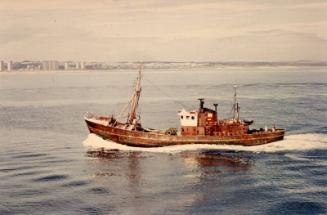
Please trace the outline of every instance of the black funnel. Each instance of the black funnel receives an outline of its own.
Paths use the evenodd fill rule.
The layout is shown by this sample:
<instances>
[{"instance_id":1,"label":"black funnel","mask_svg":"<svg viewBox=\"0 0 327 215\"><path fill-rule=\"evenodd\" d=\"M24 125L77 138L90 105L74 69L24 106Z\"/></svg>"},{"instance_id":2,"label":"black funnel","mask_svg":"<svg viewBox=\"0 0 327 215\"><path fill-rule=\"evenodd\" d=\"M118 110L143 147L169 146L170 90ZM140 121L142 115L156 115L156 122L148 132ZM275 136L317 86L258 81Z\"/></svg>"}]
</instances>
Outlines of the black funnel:
<instances>
[{"instance_id":1,"label":"black funnel","mask_svg":"<svg viewBox=\"0 0 327 215\"><path fill-rule=\"evenodd\" d=\"M200 109L203 109L204 105L204 98L200 98L198 99L200 102Z\"/></svg>"}]
</instances>

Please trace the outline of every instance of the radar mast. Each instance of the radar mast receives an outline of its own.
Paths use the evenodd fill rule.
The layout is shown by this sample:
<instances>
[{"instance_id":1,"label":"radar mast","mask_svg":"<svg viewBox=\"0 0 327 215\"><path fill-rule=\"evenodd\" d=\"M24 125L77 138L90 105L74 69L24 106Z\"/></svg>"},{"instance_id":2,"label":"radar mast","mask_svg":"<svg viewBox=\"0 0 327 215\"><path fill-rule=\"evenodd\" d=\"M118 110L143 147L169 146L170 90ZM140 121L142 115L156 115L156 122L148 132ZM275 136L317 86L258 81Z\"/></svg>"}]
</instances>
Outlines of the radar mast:
<instances>
[{"instance_id":1,"label":"radar mast","mask_svg":"<svg viewBox=\"0 0 327 215\"><path fill-rule=\"evenodd\" d=\"M235 85L233 86L234 90L233 106L232 108L233 116L233 120L235 120L239 121L240 117L240 111L239 113L240 109L239 104L237 100L237 85Z\"/></svg>"}]
</instances>

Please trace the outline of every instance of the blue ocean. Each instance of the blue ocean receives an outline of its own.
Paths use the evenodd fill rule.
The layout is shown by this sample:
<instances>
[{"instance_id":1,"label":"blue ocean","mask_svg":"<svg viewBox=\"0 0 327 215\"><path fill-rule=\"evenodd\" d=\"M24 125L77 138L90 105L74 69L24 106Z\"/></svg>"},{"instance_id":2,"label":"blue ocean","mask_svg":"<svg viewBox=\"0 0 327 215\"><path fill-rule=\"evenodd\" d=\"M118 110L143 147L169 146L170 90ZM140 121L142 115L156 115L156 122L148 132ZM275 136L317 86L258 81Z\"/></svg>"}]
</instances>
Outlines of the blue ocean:
<instances>
[{"instance_id":1,"label":"blue ocean","mask_svg":"<svg viewBox=\"0 0 327 215\"><path fill-rule=\"evenodd\" d=\"M118 114L130 98L137 70L41 72L0 72L0 214L192 214L327 214L327 68L321 66L277 67L241 67L166 69L156 70L144 68L139 112L143 126L161 129L179 126L178 111L183 108L190 110L198 108L197 98L205 98L205 106L213 108L213 103L218 103L219 118L230 118L233 99L233 84L238 86L241 119L255 120L253 127L281 127L287 130L285 140L265 145L249 147L239 146L186 145L155 148L139 148L124 146L104 140L88 131L83 118L89 112L107 115Z\"/></svg>"}]
</instances>

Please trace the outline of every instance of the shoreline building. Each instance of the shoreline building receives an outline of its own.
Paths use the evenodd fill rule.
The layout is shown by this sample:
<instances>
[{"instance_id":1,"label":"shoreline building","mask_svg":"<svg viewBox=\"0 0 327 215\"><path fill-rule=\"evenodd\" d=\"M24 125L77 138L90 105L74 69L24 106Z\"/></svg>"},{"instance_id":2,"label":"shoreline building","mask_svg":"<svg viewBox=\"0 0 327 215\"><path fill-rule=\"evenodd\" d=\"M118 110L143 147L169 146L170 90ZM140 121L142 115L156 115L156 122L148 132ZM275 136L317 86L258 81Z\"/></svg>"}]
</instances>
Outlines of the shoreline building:
<instances>
[{"instance_id":1,"label":"shoreline building","mask_svg":"<svg viewBox=\"0 0 327 215\"><path fill-rule=\"evenodd\" d=\"M85 62L81 61L83 62L80 62L80 69L83 70L85 69Z\"/></svg>"},{"instance_id":2,"label":"shoreline building","mask_svg":"<svg viewBox=\"0 0 327 215\"><path fill-rule=\"evenodd\" d=\"M64 62L64 70L68 70L69 69L69 65L68 62Z\"/></svg>"},{"instance_id":3,"label":"shoreline building","mask_svg":"<svg viewBox=\"0 0 327 215\"><path fill-rule=\"evenodd\" d=\"M14 62L10 61L8 62L7 63L7 71L12 71L13 69L13 63Z\"/></svg>"},{"instance_id":4,"label":"shoreline building","mask_svg":"<svg viewBox=\"0 0 327 215\"><path fill-rule=\"evenodd\" d=\"M5 70L4 63L4 61L0 61L0 72Z\"/></svg>"},{"instance_id":5,"label":"shoreline building","mask_svg":"<svg viewBox=\"0 0 327 215\"><path fill-rule=\"evenodd\" d=\"M42 64L42 69L45 70L51 71L55 70L59 70L59 62L57 61L43 61Z\"/></svg>"}]
</instances>

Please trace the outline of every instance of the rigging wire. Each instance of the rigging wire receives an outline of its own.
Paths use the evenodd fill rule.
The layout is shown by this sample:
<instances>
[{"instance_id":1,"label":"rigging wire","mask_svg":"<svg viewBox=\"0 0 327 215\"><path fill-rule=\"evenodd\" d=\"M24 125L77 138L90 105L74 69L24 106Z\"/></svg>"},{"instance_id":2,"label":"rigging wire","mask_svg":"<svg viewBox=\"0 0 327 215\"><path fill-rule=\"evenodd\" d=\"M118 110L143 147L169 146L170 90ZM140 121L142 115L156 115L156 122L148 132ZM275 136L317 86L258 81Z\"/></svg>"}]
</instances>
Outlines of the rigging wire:
<instances>
[{"instance_id":1,"label":"rigging wire","mask_svg":"<svg viewBox=\"0 0 327 215\"><path fill-rule=\"evenodd\" d=\"M165 96L171 100L174 103L179 106L186 109L190 109L191 108L187 105L181 102L176 100L171 96L165 92L159 87L145 76L143 76L143 79L147 81L149 83L160 92ZM129 114L127 112L128 108L130 108L132 100L131 102L131 100L126 104L124 106L118 115L117 118L121 118L128 117ZM139 114L141 111L142 110L138 110ZM135 87L135 82L134 85ZM140 114L139 117L140 119Z\"/></svg>"},{"instance_id":2,"label":"rigging wire","mask_svg":"<svg viewBox=\"0 0 327 215\"><path fill-rule=\"evenodd\" d=\"M173 101L176 105L181 106L181 107L186 109L190 109L190 107L183 103L174 99L174 98L165 92L159 87L156 85L150 80L144 76L144 78L142 78L148 82L159 91L165 96Z\"/></svg>"},{"instance_id":3,"label":"rigging wire","mask_svg":"<svg viewBox=\"0 0 327 215\"><path fill-rule=\"evenodd\" d=\"M135 104L134 105L134 100L137 92L135 88L136 88L137 84L140 84L141 72L143 68L143 65L141 65L139 72L139 74L137 78L134 82L133 86L134 90L134 92L131 99L129 101L122 109L118 115L118 118L122 118L126 116L129 121L130 113L128 111L128 109L131 109L133 108ZM140 95L138 95L137 103L136 104L136 109L138 105L138 100ZM141 91L141 89L139 85L139 94ZM129 110L131 111L133 110Z\"/></svg>"}]
</instances>

